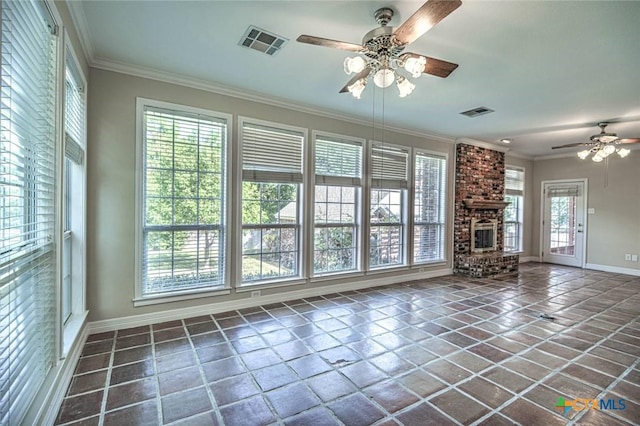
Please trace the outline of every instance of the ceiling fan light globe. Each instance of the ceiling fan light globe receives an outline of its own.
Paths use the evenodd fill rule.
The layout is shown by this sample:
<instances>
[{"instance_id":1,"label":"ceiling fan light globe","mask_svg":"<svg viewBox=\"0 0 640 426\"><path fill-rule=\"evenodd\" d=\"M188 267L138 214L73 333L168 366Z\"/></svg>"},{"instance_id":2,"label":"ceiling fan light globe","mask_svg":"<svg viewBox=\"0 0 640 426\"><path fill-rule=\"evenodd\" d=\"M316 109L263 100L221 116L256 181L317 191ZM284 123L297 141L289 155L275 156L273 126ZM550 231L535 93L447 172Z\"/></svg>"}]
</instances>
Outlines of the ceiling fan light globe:
<instances>
[{"instance_id":1,"label":"ceiling fan light globe","mask_svg":"<svg viewBox=\"0 0 640 426\"><path fill-rule=\"evenodd\" d=\"M351 93L354 98L359 99L366 86L366 80L364 79L359 79L351 85L347 87L348 91Z\"/></svg>"},{"instance_id":2,"label":"ceiling fan light globe","mask_svg":"<svg viewBox=\"0 0 640 426\"><path fill-rule=\"evenodd\" d=\"M415 87L415 85L405 78L404 77L400 77L397 82L397 86L399 91L399 97L403 98L410 94L411 94Z\"/></svg>"},{"instance_id":3,"label":"ceiling fan light globe","mask_svg":"<svg viewBox=\"0 0 640 426\"><path fill-rule=\"evenodd\" d=\"M585 160L589 155L591 151L589 150L584 150L577 153L578 157L582 160Z\"/></svg>"},{"instance_id":4,"label":"ceiling fan light globe","mask_svg":"<svg viewBox=\"0 0 640 426\"><path fill-rule=\"evenodd\" d=\"M601 151L599 151L592 157L592 161L597 162L602 162L604 158L605 157L601 156Z\"/></svg>"},{"instance_id":5,"label":"ceiling fan light globe","mask_svg":"<svg viewBox=\"0 0 640 426\"><path fill-rule=\"evenodd\" d=\"M615 146L610 144L606 145L602 148L603 152L607 154L608 155L614 153L616 150Z\"/></svg>"},{"instance_id":6,"label":"ceiling fan light globe","mask_svg":"<svg viewBox=\"0 0 640 426\"><path fill-rule=\"evenodd\" d=\"M628 149L624 148L620 148L617 152L620 157L623 158L627 156L631 151Z\"/></svg>"},{"instance_id":7,"label":"ceiling fan light globe","mask_svg":"<svg viewBox=\"0 0 640 426\"><path fill-rule=\"evenodd\" d=\"M421 76L424 71L426 64L426 58L422 56L414 57L416 56L412 56L407 58L404 64L404 69L411 74L413 78L417 78Z\"/></svg>"},{"instance_id":8,"label":"ceiling fan light globe","mask_svg":"<svg viewBox=\"0 0 640 426\"><path fill-rule=\"evenodd\" d=\"M373 79L377 87L384 88L389 87L393 83L395 79L395 75L393 71L387 68L383 68L376 72Z\"/></svg>"},{"instance_id":9,"label":"ceiling fan light globe","mask_svg":"<svg viewBox=\"0 0 640 426\"><path fill-rule=\"evenodd\" d=\"M347 57L344 62L344 69L345 73L349 75L353 73L359 73L365 69L366 61L362 57L358 56L351 58Z\"/></svg>"}]
</instances>

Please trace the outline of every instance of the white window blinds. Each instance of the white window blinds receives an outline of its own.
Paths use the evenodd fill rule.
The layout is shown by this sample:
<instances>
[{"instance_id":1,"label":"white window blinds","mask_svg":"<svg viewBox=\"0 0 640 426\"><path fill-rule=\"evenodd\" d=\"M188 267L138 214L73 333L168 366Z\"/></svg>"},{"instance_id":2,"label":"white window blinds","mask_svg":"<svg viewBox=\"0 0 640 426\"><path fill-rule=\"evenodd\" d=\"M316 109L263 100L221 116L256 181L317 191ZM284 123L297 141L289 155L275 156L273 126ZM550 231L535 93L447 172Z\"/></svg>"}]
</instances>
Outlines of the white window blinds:
<instances>
[{"instance_id":1,"label":"white window blinds","mask_svg":"<svg viewBox=\"0 0 640 426\"><path fill-rule=\"evenodd\" d=\"M6 1L2 3L1 68L1 102L0 178L2 197L0 205L1 238L0 255L0 425L20 425L23 418L55 360L56 312L54 232L55 218L55 57L56 47L55 26L45 5L34 1Z\"/></svg>"},{"instance_id":2,"label":"white window blinds","mask_svg":"<svg viewBox=\"0 0 640 426\"><path fill-rule=\"evenodd\" d=\"M416 263L445 260L446 223L446 157L433 154L417 153L415 157L415 173L414 230L414 262Z\"/></svg>"},{"instance_id":3,"label":"white window blinds","mask_svg":"<svg viewBox=\"0 0 640 426\"><path fill-rule=\"evenodd\" d=\"M372 187L376 188L393 189L404 189L408 188L408 169L409 149L401 147L382 144L377 142L372 144L371 155L371 165Z\"/></svg>"},{"instance_id":4,"label":"white window blinds","mask_svg":"<svg viewBox=\"0 0 640 426\"><path fill-rule=\"evenodd\" d=\"M243 122L241 130L243 181L263 182L298 183L302 182L303 150L304 136L303 132L278 128L247 122Z\"/></svg>"},{"instance_id":5,"label":"white window blinds","mask_svg":"<svg viewBox=\"0 0 640 426\"><path fill-rule=\"evenodd\" d=\"M80 75L71 59L67 59L66 67L65 86L65 140L64 142L65 156L78 165L82 164L84 156L84 151L82 147L84 143L85 114L84 101L84 89Z\"/></svg>"},{"instance_id":6,"label":"white window blinds","mask_svg":"<svg viewBox=\"0 0 640 426\"><path fill-rule=\"evenodd\" d=\"M524 195L524 170L519 168L515 168L507 167L505 171L505 193L508 195L517 195L521 196Z\"/></svg>"},{"instance_id":7,"label":"white window blinds","mask_svg":"<svg viewBox=\"0 0 640 426\"><path fill-rule=\"evenodd\" d=\"M322 184L352 186L361 186L362 164L362 156L363 148L361 142L354 141L320 135L315 138L315 178L316 184Z\"/></svg>"}]
</instances>

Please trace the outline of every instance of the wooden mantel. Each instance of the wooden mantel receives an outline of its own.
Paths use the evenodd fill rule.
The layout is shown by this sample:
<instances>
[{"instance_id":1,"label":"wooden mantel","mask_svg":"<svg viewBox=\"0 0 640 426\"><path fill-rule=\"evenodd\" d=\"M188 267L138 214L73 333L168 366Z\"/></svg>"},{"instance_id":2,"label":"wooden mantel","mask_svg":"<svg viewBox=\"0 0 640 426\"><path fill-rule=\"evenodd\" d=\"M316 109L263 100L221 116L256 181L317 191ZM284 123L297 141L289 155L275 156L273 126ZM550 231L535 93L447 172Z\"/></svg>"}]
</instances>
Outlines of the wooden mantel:
<instances>
[{"instance_id":1,"label":"wooden mantel","mask_svg":"<svg viewBox=\"0 0 640 426\"><path fill-rule=\"evenodd\" d=\"M509 202L501 201L486 200L468 199L463 200L466 208L471 209L496 210L503 209L510 204Z\"/></svg>"}]
</instances>

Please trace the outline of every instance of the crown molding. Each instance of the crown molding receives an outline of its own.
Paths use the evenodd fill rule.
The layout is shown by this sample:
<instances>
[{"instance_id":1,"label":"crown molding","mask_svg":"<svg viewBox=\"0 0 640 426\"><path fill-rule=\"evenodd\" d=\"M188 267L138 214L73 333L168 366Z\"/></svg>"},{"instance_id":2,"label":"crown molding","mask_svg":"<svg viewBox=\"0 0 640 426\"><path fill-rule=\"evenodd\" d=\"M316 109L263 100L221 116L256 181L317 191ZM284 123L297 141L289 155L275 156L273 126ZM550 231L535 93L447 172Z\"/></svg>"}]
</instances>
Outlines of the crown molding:
<instances>
[{"instance_id":1,"label":"crown molding","mask_svg":"<svg viewBox=\"0 0 640 426\"><path fill-rule=\"evenodd\" d=\"M510 157L522 159L527 160L533 160L536 158L533 156L517 153L512 151L508 151L510 152L506 153L506 157Z\"/></svg>"},{"instance_id":2,"label":"crown molding","mask_svg":"<svg viewBox=\"0 0 640 426\"><path fill-rule=\"evenodd\" d=\"M218 94L292 110L369 127L372 125L371 121L357 117L292 102L284 99L271 97L257 92L248 91L235 87L217 84L212 82L140 66L133 65L102 58L94 58L90 63L91 67L108 71L115 72L148 79L205 91ZM455 143L453 138L424 132L419 130L403 128L385 124L382 130L395 132L412 136L450 144Z\"/></svg>"},{"instance_id":3,"label":"crown molding","mask_svg":"<svg viewBox=\"0 0 640 426\"><path fill-rule=\"evenodd\" d=\"M535 156L532 161L539 161L555 159L568 158L574 158L578 159L577 154L577 153L573 152L575 153L555 154L539 156Z\"/></svg>"},{"instance_id":4,"label":"crown molding","mask_svg":"<svg viewBox=\"0 0 640 426\"><path fill-rule=\"evenodd\" d=\"M66 3L68 9L80 41L81 47L86 60L90 67L94 63L95 51L90 34L88 25L85 13L84 14L83 2L79 1L67 0Z\"/></svg>"},{"instance_id":5,"label":"crown molding","mask_svg":"<svg viewBox=\"0 0 640 426\"><path fill-rule=\"evenodd\" d=\"M501 152L506 153L509 151L509 148L482 141L477 140L465 137L455 139L455 144L466 144Z\"/></svg>"}]
</instances>

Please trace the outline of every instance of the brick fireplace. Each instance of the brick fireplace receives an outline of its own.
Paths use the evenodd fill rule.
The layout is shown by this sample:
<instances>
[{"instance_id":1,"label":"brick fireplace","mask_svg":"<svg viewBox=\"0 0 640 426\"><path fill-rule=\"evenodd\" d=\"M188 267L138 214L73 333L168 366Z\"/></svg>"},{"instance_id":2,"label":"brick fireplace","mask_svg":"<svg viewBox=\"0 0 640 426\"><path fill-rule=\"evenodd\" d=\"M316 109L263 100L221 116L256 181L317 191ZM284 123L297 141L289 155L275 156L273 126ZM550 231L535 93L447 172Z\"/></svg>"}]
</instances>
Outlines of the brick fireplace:
<instances>
[{"instance_id":1,"label":"brick fireplace","mask_svg":"<svg viewBox=\"0 0 640 426\"><path fill-rule=\"evenodd\" d=\"M519 261L518 254L503 253L503 209L508 204L504 202L505 159L503 152L464 143L457 143L456 150L455 203L454 224L454 272L475 277L483 277L495 275L517 273ZM489 246L488 237L492 240Z\"/></svg>"}]
</instances>

